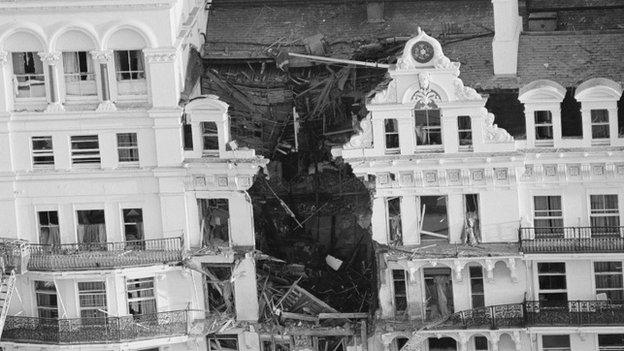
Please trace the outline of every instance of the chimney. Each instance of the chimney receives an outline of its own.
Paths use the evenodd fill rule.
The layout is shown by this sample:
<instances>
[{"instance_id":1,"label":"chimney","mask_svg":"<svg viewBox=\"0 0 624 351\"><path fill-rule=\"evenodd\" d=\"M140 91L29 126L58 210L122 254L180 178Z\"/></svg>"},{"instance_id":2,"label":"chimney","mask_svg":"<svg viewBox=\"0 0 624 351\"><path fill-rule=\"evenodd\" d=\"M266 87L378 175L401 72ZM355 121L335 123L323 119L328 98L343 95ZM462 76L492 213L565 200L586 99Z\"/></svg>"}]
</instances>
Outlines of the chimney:
<instances>
[{"instance_id":1,"label":"chimney","mask_svg":"<svg viewBox=\"0 0 624 351\"><path fill-rule=\"evenodd\" d=\"M371 2L366 2L367 8L367 22L372 23L379 23L384 22L383 13L384 15L384 2L380 1L375 1Z\"/></svg>"},{"instance_id":2,"label":"chimney","mask_svg":"<svg viewBox=\"0 0 624 351\"><path fill-rule=\"evenodd\" d=\"M518 0L492 0L494 17L495 33L494 39L492 43L494 72L495 75L517 75L517 65L519 37L522 30L522 21L518 11Z\"/></svg>"}]
</instances>

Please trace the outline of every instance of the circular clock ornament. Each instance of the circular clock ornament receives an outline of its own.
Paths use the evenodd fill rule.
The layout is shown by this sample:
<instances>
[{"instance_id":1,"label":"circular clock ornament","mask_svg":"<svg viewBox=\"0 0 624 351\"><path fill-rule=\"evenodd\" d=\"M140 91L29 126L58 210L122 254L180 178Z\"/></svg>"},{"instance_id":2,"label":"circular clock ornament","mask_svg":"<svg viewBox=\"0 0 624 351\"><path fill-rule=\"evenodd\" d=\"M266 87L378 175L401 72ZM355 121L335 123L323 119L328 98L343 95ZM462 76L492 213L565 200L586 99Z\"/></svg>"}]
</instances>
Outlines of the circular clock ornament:
<instances>
[{"instance_id":1,"label":"circular clock ornament","mask_svg":"<svg viewBox=\"0 0 624 351\"><path fill-rule=\"evenodd\" d=\"M427 63L433 58L434 54L434 49L432 45L428 42L424 41L417 41L412 47L412 55L415 60L420 63Z\"/></svg>"}]
</instances>

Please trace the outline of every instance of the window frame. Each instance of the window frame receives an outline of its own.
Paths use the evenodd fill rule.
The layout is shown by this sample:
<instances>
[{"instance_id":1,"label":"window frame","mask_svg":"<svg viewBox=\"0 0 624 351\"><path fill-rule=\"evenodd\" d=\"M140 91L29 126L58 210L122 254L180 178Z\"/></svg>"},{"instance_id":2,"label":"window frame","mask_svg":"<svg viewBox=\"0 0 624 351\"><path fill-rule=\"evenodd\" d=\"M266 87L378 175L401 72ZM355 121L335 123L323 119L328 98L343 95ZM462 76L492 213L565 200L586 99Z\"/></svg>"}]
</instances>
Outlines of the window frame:
<instances>
[{"instance_id":1,"label":"window frame","mask_svg":"<svg viewBox=\"0 0 624 351\"><path fill-rule=\"evenodd\" d=\"M64 51L61 56L62 78L65 98L69 101L92 100L97 100L99 95L99 78L96 72L96 64L90 52L88 51ZM78 72L74 72L68 73L68 69L65 65L65 56L73 53L75 60L78 64ZM70 94L68 91L68 78L79 78L74 80L74 82L78 82L78 90L81 92L77 94ZM80 67L80 54L85 53L85 59L87 67L87 71L82 71ZM86 84L92 85L92 89L96 89L94 93L82 93ZM89 65L91 69L89 71Z\"/></svg>"},{"instance_id":2,"label":"window frame","mask_svg":"<svg viewBox=\"0 0 624 351\"><path fill-rule=\"evenodd\" d=\"M473 145L472 128L472 121L471 116L467 115L457 115L458 138L458 146L460 150L468 150L472 149ZM468 129L462 128L461 127L460 119L467 119L468 123ZM462 144L462 134L469 136L469 143L465 144Z\"/></svg>"},{"instance_id":3,"label":"window frame","mask_svg":"<svg viewBox=\"0 0 624 351\"><path fill-rule=\"evenodd\" d=\"M470 289L471 307L473 309L481 307L485 307L485 284L483 270L483 266L468 266L470 283L469 287ZM480 280L482 291L478 292L479 291L475 292L473 285L473 281ZM475 306L475 297L479 296L483 299L483 304L479 306ZM479 269L480 273L480 276L473 276L473 269Z\"/></svg>"},{"instance_id":4,"label":"window frame","mask_svg":"<svg viewBox=\"0 0 624 351\"><path fill-rule=\"evenodd\" d=\"M38 243L40 244L44 244L46 243L42 243L42 229L44 228L48 228L49 233L51 229L56 227L58 229L59 233L59 243L60 241L60 226L59 211L55 209L51 209L53 210L37 210L36 212L38 231ZM42 224L41 221L40 213L47 213L48 220L51 222L50 216L49 213L51 212L55 212L56 214L57 224Z\"/></svg>"},{"instance_id":5,"label":"window frame","mask_svg":"<svg viewBox=\"0 0 624 351\"><path fill-rule=\"evenodd\" d=\"M592 267L593 277L593 285L596 296L601 293L605 293L608 300L619 301L624 301L624 263L621 261L610 261L603 260L599 261L593 261ZM620 279L620 287L616 287L598 288L598 276L612 276L614 277L619 275ZM619 264L619 270L607 271L598 271L596 265L602 263L611 263ZM619 291L622 298L620 299L610 299L608 291Z\"/></svg>"},{"instance_id":6,"label":"window frame","mask_svg":"<svg viewBox=\"0 0 624 351\"><path fill-rule=\"evenodd\" d=\"M431 109L413 109L414 124L415 148L435 148L443 146L442 119L442 114L440 108L435 108ZM438 134L440 139L440 143L438 144L429 142L422 144L418 142L418 137L416 133L418 129L417 119L417 115L420 111L425 113L424 120L425 118L425 124L422 125L423 135L427 137L425 138L430 141L432 135ZM440 123L431 125L431 119L434 119L435 117L429 115L434 111L436 111L438 115L437 118Z\"/></svg>"},{"instance_id":7,"label":"window frame","mask_svg":"<svg viewBox=\"0 0 624 351\"><path fill-rule=\"evenodd\" d=\"M213 121L200 121L199 126L200 136L202 148L202 155L208 155L213 156L219 153L220 149L219 129L217 122ZM215 149L210 148L210 149L206 147L206 138L216 139L216 144L217 148ZM214 131L206 132L207 128L205 127L212 123L214 126Z\"/></svg>"},{"instance_id":8,"label":"window frame","mask_svg":"<svg viewBox=\"0 0 624 351\"><path fill-rule=\"evenodd\" d=\"M138 137L138 135L136 132L126 132L122 133L116 133L116 139L118 162L122 165L138 165L140 160ZM125 143L126 141L121 141L120 138L124 136L130 136L129 145L122 145L122 142ZM131 156L122 156L122 151L129 151ZM136 152L136 156L132 155L132 151Z\"/></svg>"},{"instance_id":9,"label":"window frame","mask_svg":"<svg viewBox=\"0 0 624 351\"><path fill-rule=\"evenodd\" d=\"M533 113L534 130L535 140L536 144L552 144L554 140L554 131L553 114L551 110L534 110ZM537 137L541 134L537 132L539 128L548 128L550 132L550 138ZM546 112L550 120L549 122L542 122L538 123L538 113Z\"/></svg>"},{"instance_id":10,"label":"window frame","mask_svg":"<svg viewBox=\"0 0 624 351\"><path fill-rule=\"evenodd\" d=\"M607 142L610 138L610 117L609 110L605 108L600 109L590 109L590 129L591 139L593 143ZM594 122L594 112L602 112L606 115L601 117L606 117L606 121ZM606 128L606 136L602 137L595 137L595 127L602 128Z\"/></svg>"},{"instance_id":11,"label":"window frame","mask_svg":"<svg viewBox=\"0 0 624 351\"><path fill-rule=\"evenodd\" d=\"M37 311L37 315L39 318L52 319L59 319L59 306L58 291L56 285L54 281L34 280L33 283L33 289L35 297L35 307ZM39 295L54 295L56 302L56 307L44 305L40 305ZM50 289L44 289L38 288L38 283L51 284L54 288L54 292ZM51 311L52 315L56 314L56 317L52 316L50 317L42 316L42 311Z\"/></svg>"},{"instance_id":12,"label":"window frame","mask_svg":"<svg viewBox=\"0 0 624 351\"><path fill-rule=\"evenodd\" d=\"M100 151L99 134L88 134L86 135L70 135L70 148L71 164L74 168L74 166L101 166L102 160ZM74 143L97 143L97 148L74 149ZM73 138L83 138L83 140L76 140ZM86 139L91 137L91 140Z\"/></svg>"},{"instance_id":13,"label":"window frame","mask_svg":"<svg viewBox=\"0 0 624 351\"><path fill-rule=\"evenodd\" d=\"M155 277L151 276L152 277L132 278L126 278L125 285L125 291L127 312L128 314L136 317L148 315L153 313L132 313L131 304L136 303L141 304L148 301L153 301L154 313L158 313L157 290ZM143 292L152 290L151 296L146 296L130 297L130 294L136 292ZM146 282L151 282L151 287L133 287L131 290L129 284L141 284ZM140 308L143 309L147 307L143 306Z\"/></svg>"},{"instance_id":14,"label":"window frame","mask_svg":"<svg viewBox=\"0 0 624 351\"><path fill-rule=\"evenodd\" d=\"M11 63L11 76L13 89L18 92L18 94L13 93L12 95L16 102L32 102L45 101L49 95L49 88L48 75L45 65L38 54L38 52L32 51L10 51ZM29 82L28 96L19 97L19 78L23 78L27 78L24 82L28 82L32 80L39 82L39 80L34 78L42 78L44 94L41 96L32 96L31 85ZM15 73L15 54L28 54L32 54L35 68L35 73ZM41 65L41 73L36 73L37 63L38 61Z\"/></svg>"},{"instance_id":15,"label":"window frame","mask_svg":"<svg viewBox=\"0 0 624 351\"><path fill-rule=\"evenodd\" d=\"M398 119L394 118L385 118L384 121L384 149L386 154L400 154L400 142L399 123ZM390 143L389 137L396 137L396 147L389 147L389 141ZM395 124L396 126L396 130L389 130L388 126Z\"/></svg>"},{"instance_id":16,"label":"window frame","mask_svg":"<svg viewBox=\"0 0 624 351\"><path fill-rule=\"evenodd\" d=\"M221 343L217 344L217 349L214 349L210 341L213 340L226 340L235 340L236 342L236 347L238 350L240 346L239 344L238 335L236 334L211 334L213 335L209 335L206 337L207 345L207 350L210 351L221 351L222 349L220 344Z\"/></svg>"},{"instance_id":17,"label":"window frame","mask_svg":"<svg viewBox=\"0 0 624 351\"><path fill-rule=\"evenodd\" d=\"M37 169L44 168L54 168L55 164L53 136L31 136L31 148L32 166ZM35 149L35 141L44 141L47 143L49 140L49 149ZM38 162L37 157L50 158L50 160L46 162Z\"/></svg>"},{"instance_id":18,"label":"window frame","mask_svg":"<svg viewBox=\"0 0 624 351\"><path fill-rule=\"evenodd\" d=\"M391 196L385 198L385 210L387 237L388 244L401 246L403 245L402 228L402 205L401 207L402 197L400 196ZM391 201L395 201L397 202L398 216L393 217L398 219L396 224L392 223L393 219L391 216ZM393 225L396 225L396 233L392 229Z\"/></svg>"},{"instance_id":19,"label":"window frame","mask_svg":"<svg viewBox=\"0 0 624 351\"><path fill-rule=\"evenodd\" d=\"M620 236L621 216L619 209L619 194L607 193L601 193L597 194L589 194L588 199L589 222L590 224L592 237L595 236ZM594 222L600 219L613 219L616 224L614 225L595 225ZM607 196L614 196L616 200L611 202L616 206L612 208L607 208ZM593 208L594 203L598 203L601 202L601 208ZM601 198L601 201L594 201L598 198ZM602 228L602 230L598 229Z\"/></svg>"},{"instance_id":20,"label":"window frame","mask_svg":"<svg viewBox=\"0 0 624 351\"><path fill-rule=\"evenodd\" d=\"M108 316L107 311L108 311L107 304L107 289L105 280L96 280L92 281L78 281L76 286L78 301L78 310L83 323L88 322L85 324L103 324L106 320ZM83 302L81 298L84 296L96 296L94 300L100 299L100 304L92 306L83 306ZM81 284L92 284L95 283L101 283L103 287L100 289L81 289ZM83 313L88 311L95 312L95 316L84 316Z\"/></svg>"},{"instance_id":21,"label":"window frame","mask_svg":"<svg viewBox=\"0 0 624 351\"><path fill-rule=\"evenodd\" d=\"M407 314L409 309L408 292L407 288L408 286L408 272L404 269L391 269L390 273L392 281L393 306L395 315L403 315ZM397 282L402 282L404 290L406 292L397 294ZM405 300L404 309L399 309L399 305L398 300ZM401 277L395 277L395 273L403 275Z\"/></svg>"},{"instance_id":22,"label":"window frame","mask_svg":"<svg viewBox=\"0 0 624 351\"><path fill-rule=\"evenodd\" d=\"M542 302L539 295L546 294L565 294L567 303L568 299L568 293L567 289L568 285L567 278L567 274L568 270L565 261L542 261L540 262L536 262L535 277L535 281L537 285L535 290L537 295L537 299L540 304L540 307L545 307L547 308L551 306L541 306ZM564 276L564 281L565 287L561 289L543 289L541 286L540 279L543 275L544 277L557 276ZM564 272L550 272L542 273L539 268L541 264L555 264L553 263L563 264ZM566 304L565 308L568 308L567 304ZM561 305L556 307L562 307Z\"/></svg>"},{"instance_id":23,"label":"window frame","mask_svg":"<svg viewBox=\"0 0 624 351\"><path fill-rule=\"evenodd\" d=\"M540 337L541 347L542 351L570 351L572 350L571 345L570 335L566 334L559 335L551 334L545 334ZM567 336L568 340L568 346L547 347L544 347L544 338L546 337L550 337L553 336Z\"/></svg>"},{"instance_id":24,"label":"window frame","mask_svg":"<svg viewBox=\"0 0 624 351\"><path fill-rule=\"evenodd\" d=\"M555 195L543 194L535 195L532 196L532 202L533 225L536 238L541 237L552 237L563 238L565 225L563 213L564 213L563 196L561 195ZM537 198L546 198L547 208L545 209L536 209L536 202ZM551 208L552 203L551 198L559 198L559 209L555 209ZM538 226L536 221L548 221L550 226ZM557 221L561 223L561 226L552 225L553 221ZM559 212L559 215L553 215L552 212ZM538 215L538 212L544 213L544 215Z\"/></svg>"}]
</instances>

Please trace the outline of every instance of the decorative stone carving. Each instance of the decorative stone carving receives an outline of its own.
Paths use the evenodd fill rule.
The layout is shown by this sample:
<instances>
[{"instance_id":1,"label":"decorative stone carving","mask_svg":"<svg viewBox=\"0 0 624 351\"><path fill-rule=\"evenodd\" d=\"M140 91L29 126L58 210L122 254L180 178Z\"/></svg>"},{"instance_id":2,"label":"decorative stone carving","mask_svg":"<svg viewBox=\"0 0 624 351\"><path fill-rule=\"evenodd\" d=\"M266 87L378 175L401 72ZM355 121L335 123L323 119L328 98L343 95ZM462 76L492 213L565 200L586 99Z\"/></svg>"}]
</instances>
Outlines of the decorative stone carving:
<instances>
[{"instance_id":1,"label":"decorative stone carving","mask_svg":"<svg viewBox=\"0 0 624 351\"><path fill-rule=\"evenodd\" d=\"M1 50L0 51L0 66L3 66L8 63L8 60L9 54L7 51Z\"/></svg>"},{"instance_id":2,"label":"decorative stone carving","mask_svg":"<svg viewBox=\"0 0 624 351\"><path fill-rule=\"evenodd\" d=\"M497 181L507 181L508 179L508 169L506 168L496 168L494 169L495 175L495 177Z\"/></svg>"},{"instance_id":3,"label":"decorative stone carving","mask_svg":"<svg viewBox=\"0 0 624 351\"><path fill-rule=\"evenodd\" d=\"M349 149L368 148L372 147L373 141L371 114L370 113L359 122L359 127L355 127L357 128L356 134L352 135L348 143L344 145L343 149Z\"/></svg>"},{"instance_id":4,"label":"decorative stone carving","mask_svg":"<svg viewBox=\"0 0 624 351\"><path fill-rule=\"evenodd\" d=\"M477 93L475 89L468 87L464 86L463 81L457 77L453 82L455 90L455 94L458 100L463 101L477 100L481 100L484 98L478 93Z\"/></svg>"},{"instance_id":5,"label":"decorative stone carving","mask_svg":"<svg viewBox=\"0 0 624 351\"><path fill-rule=\"evenodd\" d=\"M44 64L49 65L56 65L59 61L60 63L61 56L61 52L40 52L38 54Z\"/></svg>"},{"instance_id":6,"label":"decorative stone carving","mask_svg":"<svg viewBox=\"0 0 624 351\"><path fill-rule=\"evenodd\" d=\"M175 49L171 48L172 49L145 49L143 50L145 58L148 63L161 63L174 62L177 52Z\"/></svg>"},{"instance_id":7,"label":"decorative stone carving","mask_svg":"<svg viewBox=\"0 0 624 351\"><path fill-rule=\"evenodd\" d=\"M453 75L458 76L460 72L459 73L460 63L458 62L452 62L448 57L444 56L441 57L435 61L434 66L436 69L451 70Z\"/></svg>"},{"instance_id":8,"label":"decorative stone carving","mask_svg":"<svg viewBox=\"0 0 624 351\"><path fill-rule=\"evenodd\" d=\"M593 175L600 176L604 175L605 171L605 169L604 164L595 164L591 166L592 173Z\"/></svg>"},{"instance_id":9,"label":"decorative stone carving","mask_svg":"<svg viewBox=\"0 0 624 351\"><path fill-rule=\"evenodd\" d=\"M193 176L193 186L202 188L207 186L206 176L199 175L197 176Z\"/></svg>"},{"instance_id":10,"label":"decorative stone carving","mask_svg":"<svg viewBox=\"0 0 624 351\"><path fill-rule=\"evenodd\" d=\"M217 185L220 187L227 187L228 185L228 180L227 176L219 176L217 179Z\"/></svg>"},{"instance_id":11,"label":"decorative stone carving","mask_svg":"<svg viewBox=\"0 0 624 351\"><path fill-rule=\"evenodd\" d=\"M400 175L401 183L404 185L412 185L414 181L413 174L411 173L401 173Z\"/></svg>"},{"instance_id":12,"label":"decorative stone carving","mask_svg":"<svg viewBox=\"0 0 624 351\"><path fill-rule=\"evenodd\" d=\"M48 113L61 112L65 111L65 109L63 105L59 102L54 102L48 104L44 112Z\"/></svg>"},{"instance_id":13,"label":"decorative stone carving","mask_svg":"<svg viewBox=\"0 0 624 351\"><path fill-rule=\"evenodd\" d=\"M96 110L96 112L112 112L117 111L116 105L111 101L107 100L105 101L101 101Z\"/></svg>"},{"instance_id":14,"label":"decorative stone carving","mask_svg":"<svg viewBox=\"0 0 624 351\"><path fill-rule=\"evenodd\" d=\"M384 185L389 183L389 173L381 173L376 176L379 184Z\"/></svg>"},{"instance_id":15,"label":"decorative stone carving","mask_svg":"<svg viewBox=\"0 0 624 351\"><path fill-rule=\"evenodd\" d=\"M555 177L557 174L557 169L555 164L553 164L543 165L544 169L544 174L548 177Z\"/></svg>"},{"instance_id":16,"label":"decorative stone carving","mask_svg":"<svg viewBox=\"0 0 624 351\"><path fill-rule=\"evenodd\" d=\"M449 169L451 170L447 170L447 178L450 183L460 183L461 179L461 173L459 169Z\"/></svg>"},{"instance_id":17,"label":"decorative stone carving","mask_svg":"<svg viewBox=\"0 0 624 351\"><path fill-rule=\"evenodd\" d=\"M90 52L92 57L95 62L100 64L112 62L113 58L113 51L111 50L96 50Z\"/></svg>"},{"instance_id":18,"label":"decorative stone carving","mask_svg":"<svg viewBox=\"0 0 624 351\"><path fill-rule=\"evenodd\" d=\"M486 143L498 143L513 142L514 138L505 130L497 126L494 122L495 118L494 114L488 112L484 107L482 110L482 115L484 118L484 135Z\"/></svg>"},{"instance_id":19,"label":"decorative stone carving","mask_svg":"<svg viewBox=\"0 0 624 351\"><path fill-rule=\"evenodd\" d=\"M616 171L617 175L621 176L624 175L624 165L620 164L616 165Z\"/></svg>"},{"instance_id":20,"label":"decorative stone carving","mask_svg":"<svg viewBox=\"0 0 624 351\"><path fill-rule=\"evenodd\" d=\"M486 270L486 275L487 281L491 283L494 279L493 274L493 270L495 266L495 261L491 259L486 259L484 262Z\"/></svg>"},{"instance_id":21,"label":"decorative stone carving","mask_svg":"<svg viewBox=\"0 0 624 351\"><path fill-rule=\"evenodd\" d=\"M393 79L384 90L377 92L371 100L371 104L378 104L397 103L397 94L396 90L397 88L396 83Z\"/></svg>"},{"instance_id":22,"label":"decorative stone carving","mask_svg":"<svg viewBox=\"0 0 624 351\"><path fill-rule=\"evenodd\" d=\"M433 170L435 171L425 171L423 172L424 176L423 178L427 184L432 184L437 182L437 171Z\"/></svg>"},{"instance_id":23,"label":"decorative stone carving","mask_svg":"<svg viewBox=\"0 0 624 351\"><path fill-rule=\"evenodd\" d=\"M441 102L441 98L438 93L430 89L430 72L422 72L418 74L419 88L411 97L411 101L416 103L415 106L416 109L430 109L437 108L437 104Z\"/></svg>"},{"instance_id":24,"label":"decorative stone carving","mask_svg":"<svg viewBox=\"0 0 624 351\"><path fill-rule=\"evenodd\" d=\"M492 351L498 351L499 349L499 347L500 333L496 332L490 332L490 342L492 346Z\"/></svg>"},{"instance_id":25,"label":"decorative stone carving","mask_svg":"<svg viewBox=\"0 0 624 351\"><path fill-rule=\"evenodd\" d=\"M463 275L462 273L464 268L465 262L457 259L453 261L453 271L455 275L456 280L461 282L463 279Z\"/></svg>"},{"instance_id":26,"label":"decorative stone carving","mask_svg":"<svg viewBox=\"0 0 624 351\"><path fill-rule=\"evenodd\" d=\"M580 164L568 164L567 166L566 164L567 172L568 176L573 177L579 177L581 173L581 168Z\"/></svg>"},{"instance_id":27,"label":"decorative stone carving","mask_svg":"<svg viewBox=\"0 0 624 351\"><path fill-rule=\"evenodd\" d=\"M471 170L471 177L474 182L481 182L485 181L485 177L484 170L482 169L474 169L476 170Z\"/></svg>"}]
</instances>

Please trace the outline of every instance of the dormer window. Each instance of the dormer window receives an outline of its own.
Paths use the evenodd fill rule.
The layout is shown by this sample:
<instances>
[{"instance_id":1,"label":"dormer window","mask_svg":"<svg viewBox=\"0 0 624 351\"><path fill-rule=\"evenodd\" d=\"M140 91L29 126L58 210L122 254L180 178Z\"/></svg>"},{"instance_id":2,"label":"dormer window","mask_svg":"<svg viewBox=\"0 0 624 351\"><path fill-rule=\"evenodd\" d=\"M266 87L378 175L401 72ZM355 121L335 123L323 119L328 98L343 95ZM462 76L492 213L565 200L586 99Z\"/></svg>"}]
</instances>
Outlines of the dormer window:
<instances>
[{"instance_id":1,"label":"dormer window","mask_svg":"<svg viewBox=\"0 0 624 351\"><path fill-rule=\"evenodd\" d=\"M551 111L542 110L534 112L535 130L535 137L536 141L553 141L553 124L552 115Z\"/></svg>"},{"instance_id":2,"label":"dormer window","mask_svg":"<svg viewBox=\"0 0 624 351\"><path fill-rule=\"evenodd\" d=\"M46 96L45 79L43 64L37 52L20 52L12 54L13 69L14 77L14 85L15 97L20 99L25 98L41 98Z\"/></svg>"},{"instance_id":3,"label":"dormer window","mask_svg":"<svg viewBox=\"0 0 624 351\"><path fill-rule=\"evenodd\" d=\"M201 129L201 133L203 152L205 154L213 154L218 153L219 149L218 129L216 123L208 121L200 123Z\"/></svg>"},{"instance_id":4,"label":"dormer window","mask_svg":"<svg viewBox=\"0 0 624 351\"><path fill-rule=\"evenodd\" d=\"M436 109L429 109L425 110L415 110L415 122L416 144L419 145L442 145L440 116L440 110Z\"/></svg>"},{"instance_id":5,"label":"dormer window","mask_svg":"<svg viewBox=\"0 0 624 351\"><path fill-rule=\"evenodd\" d=\"M395 119L385 119L385 147L387 153L399 153L399 142L398 121Z\"/></svg>"},{"instance_id":6,"label":"dormer window","mask_svg":"<svg viewBox=\"0 0 624 351\"><path fill-rule=\"evenodd\" d=\"M118 95L147 95L147 86L145 76L145 72L143 54L141 50L120 50L115 52L115 62L118 91Z\"/></svg>"},{"instance_id":7,"label":"dormer window","mask_svg":"<svg viewBox=\"0 0 624 351\"><path fill-rule=\"evenodd\" d=\"M90 53L83 51L77 52L63 52L63 64L66 94L68 97L87 96L93 96L97 95L97 90L93 65Z\"/></svg>"},{"instance_id":8,"label":"dormer window","mask_svg":"<svg viewBox=\"0 0 624 351\"><path fill-rule=\"evenodd\" d=\"M592 139L609 139L610 135L609 130L609 115L608 110L604 109L592 109L591 112L591 127Z\"/></svg>"}]
</instances>

